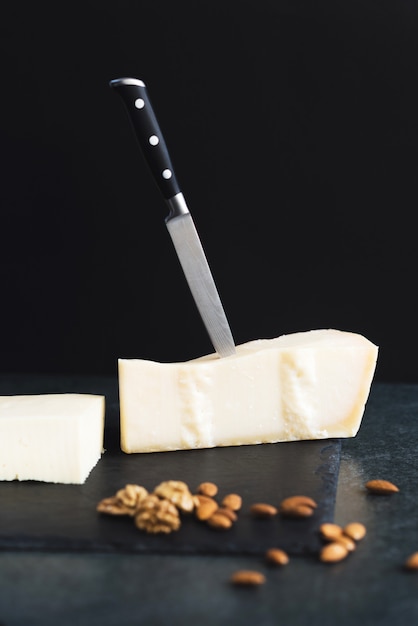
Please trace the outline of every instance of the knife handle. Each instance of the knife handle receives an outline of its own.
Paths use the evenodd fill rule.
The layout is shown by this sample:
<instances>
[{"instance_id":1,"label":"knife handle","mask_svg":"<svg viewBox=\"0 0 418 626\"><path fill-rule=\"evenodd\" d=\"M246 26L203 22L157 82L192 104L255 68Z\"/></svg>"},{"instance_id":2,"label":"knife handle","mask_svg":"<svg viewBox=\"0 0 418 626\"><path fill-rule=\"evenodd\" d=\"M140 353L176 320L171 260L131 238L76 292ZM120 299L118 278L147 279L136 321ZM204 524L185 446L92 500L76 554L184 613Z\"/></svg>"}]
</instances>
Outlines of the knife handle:
<instances>
[{"instance_id":1,"label":"knife handle","mask_svg":"<svg viewBox=\"0 0 418 626\"><path fill-rule=\"evenodd\" d=\"M110 86L116 90L122 98L134 128L136 135L145 158L156 182L165 199L169 200L181 191L177 181L166 144L149 98L145 84L141 80L133 78L121 78L110 81Z\"/></svg>"}]
</instances>

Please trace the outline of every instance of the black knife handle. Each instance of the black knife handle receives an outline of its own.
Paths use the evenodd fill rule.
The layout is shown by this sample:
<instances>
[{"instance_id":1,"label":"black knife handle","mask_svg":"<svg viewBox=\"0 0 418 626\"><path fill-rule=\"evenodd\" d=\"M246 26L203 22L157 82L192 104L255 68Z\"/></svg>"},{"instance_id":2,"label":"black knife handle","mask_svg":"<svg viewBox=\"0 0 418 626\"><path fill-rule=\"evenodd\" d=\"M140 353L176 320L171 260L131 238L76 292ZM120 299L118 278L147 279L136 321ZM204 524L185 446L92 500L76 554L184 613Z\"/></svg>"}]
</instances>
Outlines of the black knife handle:
<instances>
[{"instance_id":1,"label":"black knife handle","mask_svg":"<svg viewBox=\"0 0 418 626\"><path fill-rule=\"evenodd\" d=\"M165 141L160 128L148 95L146 86L141 80L134 78L121 78L110 81L110 86L115 89L123 99L142 151L157 184L165 199L168 200L180 192L180 188L177 181Z\"/></svg>"}]
</instances>

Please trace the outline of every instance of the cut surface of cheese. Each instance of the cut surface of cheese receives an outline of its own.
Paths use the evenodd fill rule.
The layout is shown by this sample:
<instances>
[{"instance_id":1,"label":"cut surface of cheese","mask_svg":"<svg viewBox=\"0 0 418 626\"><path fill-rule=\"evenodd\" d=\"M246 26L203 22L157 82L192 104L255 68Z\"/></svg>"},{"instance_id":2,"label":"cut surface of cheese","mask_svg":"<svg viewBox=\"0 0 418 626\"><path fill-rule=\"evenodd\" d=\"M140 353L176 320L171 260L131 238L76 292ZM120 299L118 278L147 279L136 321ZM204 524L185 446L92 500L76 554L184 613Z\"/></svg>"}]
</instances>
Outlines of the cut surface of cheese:
<instances>
[{"instance_id":1,"label":"cut surface of cheese","mask_svg":"<svg viewBox=\"0 0 418 626\"><path fill-rule=\"evenodd\" d=\"M237 346L236 354L222 359L213 354L186 362L164 363L135 359L118 359L121 436L121 449L128 453L177 450L301 440L351 437L358 433L375 370L378 352L378 347L360 334L330 329L321 329L280 336L273 339L260 339Z\"/></svg>"},{"instance_id":2,"label":"cut surface of cheese","mask_svg":"<svg viewBox=\"0 0 418 626\"><path fill-rule=\"evenodd\" d=\"M0 480L32 480L56 483L83 484L93 468L99 460L103 451L104 431L105 397L96 395L66 393L58 394L0 396Z\"/></svg>"}]
</instances>

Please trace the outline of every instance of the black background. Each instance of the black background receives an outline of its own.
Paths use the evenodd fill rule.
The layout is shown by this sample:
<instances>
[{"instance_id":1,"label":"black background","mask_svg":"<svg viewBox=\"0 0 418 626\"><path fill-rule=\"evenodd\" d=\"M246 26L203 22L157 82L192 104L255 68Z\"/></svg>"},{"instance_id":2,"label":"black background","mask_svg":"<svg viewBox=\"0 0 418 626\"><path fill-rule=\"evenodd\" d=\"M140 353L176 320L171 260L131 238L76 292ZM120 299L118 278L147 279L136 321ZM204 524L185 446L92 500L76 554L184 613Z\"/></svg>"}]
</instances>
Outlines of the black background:
<instances>
[{"instance_id":1,"label":"black background","mask_svg":"<svg viewBox=\"0 0 418 626\"><path fill-rule=\"evenodd\" d=\"M212 349L185 282L163 221L168 211L144 163L121 100L108 86L109 80L125 75L146 81L180 181L201 237L237 343L296 331L330 327L359 332L380 346L377 380L418 382L416 291L417 240L416 231L418 144L418 4L413 1L362 0L304 2L295 0L167 0L48 2L25 1L2 4L0 19L0 172L1 245L0 250L0 372L115 373L118 356L177 361L208 353Z\"/></svg>"}]
</instances>

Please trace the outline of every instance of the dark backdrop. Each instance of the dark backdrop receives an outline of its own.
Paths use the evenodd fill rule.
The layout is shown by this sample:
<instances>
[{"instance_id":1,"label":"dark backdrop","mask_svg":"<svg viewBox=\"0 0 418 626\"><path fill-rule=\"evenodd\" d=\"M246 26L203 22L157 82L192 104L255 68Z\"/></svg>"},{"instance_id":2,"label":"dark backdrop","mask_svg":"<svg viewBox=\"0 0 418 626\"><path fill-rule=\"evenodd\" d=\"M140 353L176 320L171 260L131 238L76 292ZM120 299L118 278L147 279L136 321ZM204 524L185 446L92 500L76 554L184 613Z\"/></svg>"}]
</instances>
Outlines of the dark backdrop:
<instances>
[{"instance_id":1,"label":"dark backdrop","mask_svg":"<svg viewBox=\"0 0 418 626\"><path fill-rule=\"evenodd\" d=\"M163 222L167 209L144 164L120 98L107 86L112 77L135 76L147 83L184 192L204 245L237 342L326 326L359 332L380 346L377 380L418 381L416 290L417 242L416 229L418 145L418 4L411 0L337 0L306 2L299 0L162 0L57 2L24 0L2 4L0 24L1 284L0 321L0 371L23 372L115 373L118 356L175 361L211 352L211 345L193 303Z\"/></svg>"}]
</instances>

